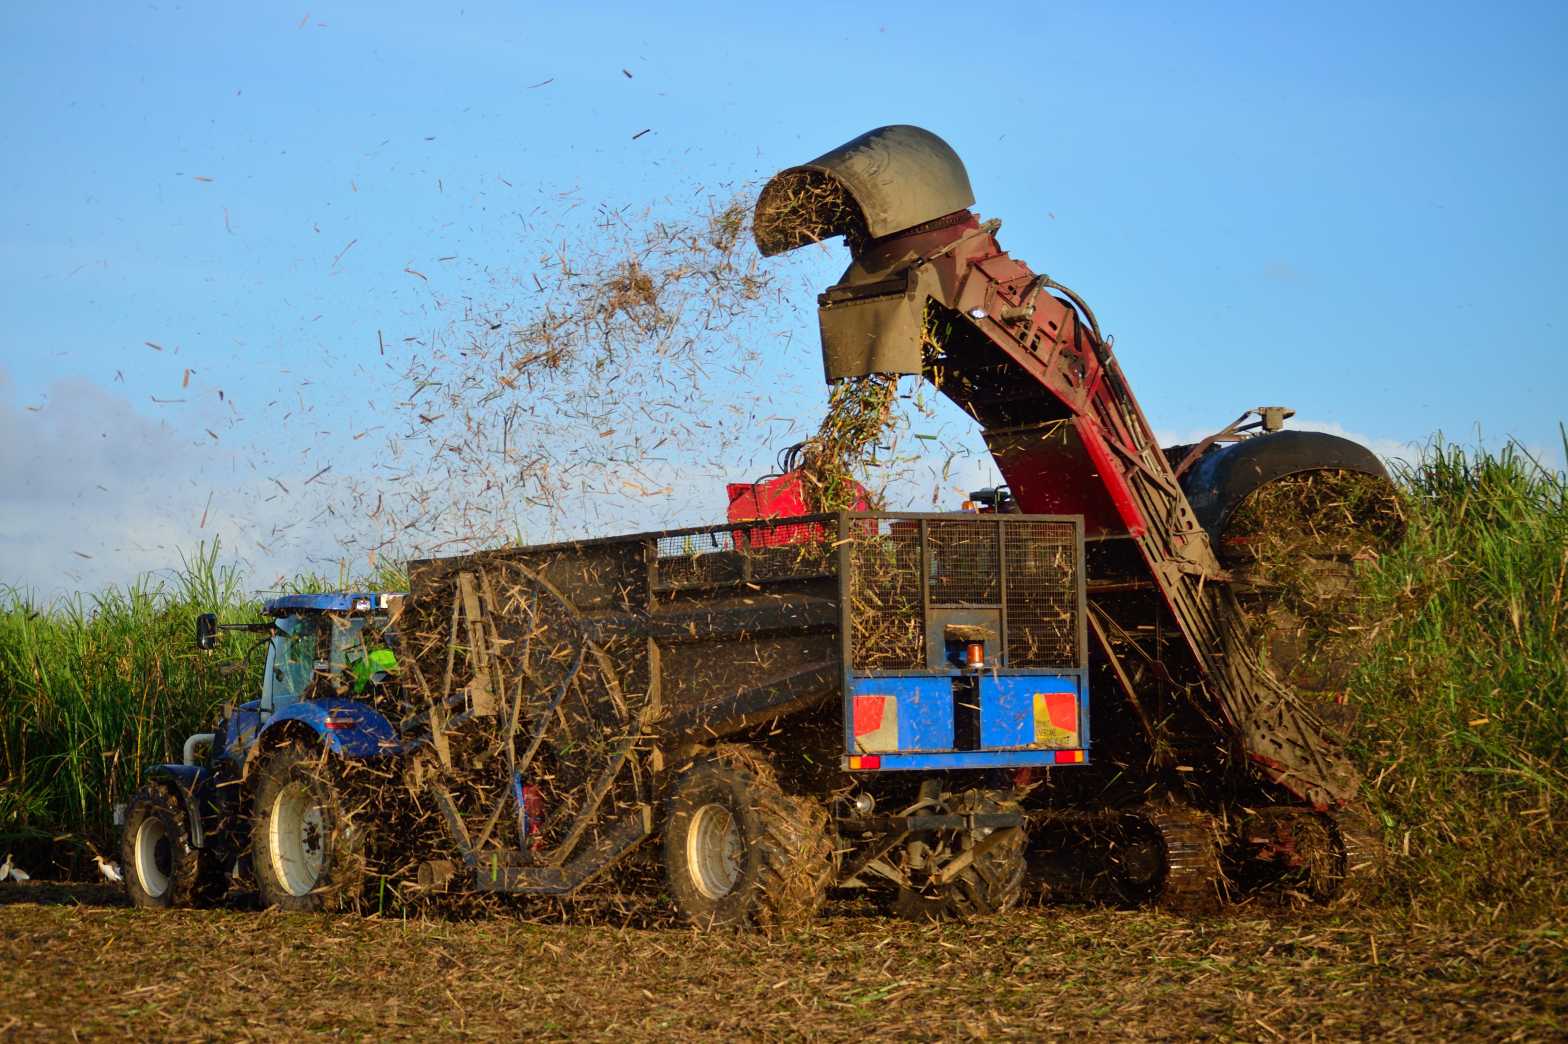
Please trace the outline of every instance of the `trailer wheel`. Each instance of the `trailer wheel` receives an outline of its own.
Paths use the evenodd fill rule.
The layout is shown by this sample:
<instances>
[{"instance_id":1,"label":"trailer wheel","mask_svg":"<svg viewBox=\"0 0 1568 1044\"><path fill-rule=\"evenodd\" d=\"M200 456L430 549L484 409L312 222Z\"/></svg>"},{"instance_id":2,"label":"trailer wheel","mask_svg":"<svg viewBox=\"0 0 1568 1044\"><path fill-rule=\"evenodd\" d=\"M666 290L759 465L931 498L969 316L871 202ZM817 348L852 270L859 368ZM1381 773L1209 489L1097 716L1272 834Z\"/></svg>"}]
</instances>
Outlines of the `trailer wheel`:
<instances>
[{"instance_id":1,"label":"trailer wheel","mask_svg":"<svg viewBox=\"0 0 1568 1044\"><path fill-rule=\"evenodd\" d=\"M121 864L126 890L134 905L143 908L163 908L204 905L219 896L218 888L223 884L221 873L212 872L203 853L190 845L189 821L182 802L168 787L150 783L137 791L128 804L121 842Z\"/></svg>"},{"instance_id":2,"label":"trailer wheel","mask_svg":"<svg viewBox=\"0 0 1568 1044\"><path fill-rule=\"evenodd\" d=\"M712 758L696 763L675 782L667 803L663 848L666 883L680 913L694 926L705 929L753 925L770 931L810 920L822 904L831 875L832 844L828 836L828 815L818 802L784 793L764 767L756 772Z\"/></svg>"},{"instance_id":3,"label":"trailer wheel","mask_svg":"<svg viewBox=\"0 0 1568 1044\"><path fill-rule=\"evenodd\" d=\"M961 858L971 851L976 852L965 867L948 880L938 883L929 879L899 886L891 901L890 911L902 918L918 921L960 920L1001 912L1017 905L1022 897L1027 869L1027 842L1023 828L1013 828L960 838L951 856ZM993 793L981 792L966 797L959 811L981 813L1016 812L1020 806L1016 801Z\"/></svg>"},{"instance_id":4,"label":"trailer wheel","mask_svg":"<svg viewBox=\"0 0 1568 1044\"><path fill-rule=\"evenodd\" d=\"M252 861L262 904L292 911L334 910L351 905L360 897L365 871L363 828L353 821L342 783L320 748L292 742L274 751L260 767L255 794L252 830Z\"/></svg>"}]
</instances>

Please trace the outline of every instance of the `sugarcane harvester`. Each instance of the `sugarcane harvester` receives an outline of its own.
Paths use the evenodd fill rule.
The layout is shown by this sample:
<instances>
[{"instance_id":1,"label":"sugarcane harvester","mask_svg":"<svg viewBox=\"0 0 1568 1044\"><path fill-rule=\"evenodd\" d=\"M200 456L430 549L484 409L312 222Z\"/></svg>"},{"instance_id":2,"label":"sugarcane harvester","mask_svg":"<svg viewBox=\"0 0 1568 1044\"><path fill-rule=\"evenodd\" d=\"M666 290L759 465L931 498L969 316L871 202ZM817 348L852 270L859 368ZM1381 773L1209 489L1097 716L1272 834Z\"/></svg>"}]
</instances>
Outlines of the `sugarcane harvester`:
<instances>
[{"instance_id":1,"label":"sugarcane harvester","mask_svg":"<svg viewBox=\"0 0 1568 1044\"><path fill-rule=\"evenodd\" d=\"M945 143L919 128L889 126L773 178L759 198L754 233L764 255L843 234L854 258L843 279L819 298L824 358L830 382L924 377L974 416L1012 492L984 513L871 511L865 498L810 515L791 480L733 488L728 522L718 525L495 550L411 562L409 595L347 593L274 599L261 622L219 626L210 614L198 621L198 645L213 649L222 630L264 634L268 655L259 693L187 743L185 764L153 766L126 816L128 887L139 906L183 905L253 888L266 903L301 910L384 903L388 892L571 896L624 870L627 883L654 879L690 924L779 926L813 916L831 889L857 890L909 918L956 917L1005 909L1026 893L1026 835L1038 865L1102 866L1122 898L1202 906L1221 896L1226 867L1282 866L1302 892L1332 899L1371 849L1352 820L1359 780L1332 734L1259 657L1236 591L1239 571L1213 549L1248 490L1303 466L1381 474L1374 458L1347 441L1280 431L1234 443L1240 425L1170 458L1155 441L1088 307L1072 292L1008 256L976 215L965 169Z\"/></svg>"},{"instance_id":2,"label":"sugarcane harvester","mask_svg":"<svg viewBox=\"0 0 1568 1044\"><path fill-rule=\"evenodd\" d=\"M1039 789L1037 820L1046 846L1052 821L1086 823L1097 792L1111 821L1110 872L1122 890L1199 902L1221 890L1223 860L1283 854L1301 887L1318 899L1338 896L1372 849L1357 806L1359 779L1338 738L1263 662L1234 587L1238 577L1217 557L1214 538L1243 495L1264 482L1306 468L1339 468L1387 478L1371 453L1343 439L1284 431L1225 448L1213 440L1171 459L1162 451L1087 303L1073 291L1008 254L997 241L998 220L980 220L965 167L945 141L917 127L893 126L877 129L771 179L759 197L753 231L764 256L843 235L853 260L841 279L818 298L823 360L828 382L922 376L975 419L1018 511L1082 517L1088 541L1088 624L1103 692L1121 697L1111 716L1097 719L1104 738L1113 719L1141 740L1142 762L1076 786L1063 778ZM1262 411L1263 426L1277 430L1283 411ZM1187 490L1176 472L1186 464Z\"/></svg>"}]
</instances>

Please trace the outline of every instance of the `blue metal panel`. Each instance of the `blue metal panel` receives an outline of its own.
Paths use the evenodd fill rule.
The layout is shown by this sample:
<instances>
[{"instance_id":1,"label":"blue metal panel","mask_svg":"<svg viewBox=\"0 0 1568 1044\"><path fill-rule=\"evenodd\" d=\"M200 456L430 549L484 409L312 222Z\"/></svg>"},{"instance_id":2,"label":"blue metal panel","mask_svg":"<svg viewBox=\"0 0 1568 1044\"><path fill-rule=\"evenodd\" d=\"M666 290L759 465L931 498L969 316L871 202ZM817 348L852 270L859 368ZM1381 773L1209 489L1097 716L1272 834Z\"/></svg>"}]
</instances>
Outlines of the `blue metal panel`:
<instances>
[{"instance_id":1,"label":"blue metal panel","mask_svg":"<svg viewBox=\"0 0 1568 1044\"><path fill-rule=\"evenodd\" d=\"M266 728L271 729L286 721L301 721L316 731L334 752L353 758L366 758L401 751L401 746L393 727L382 715L367 705L352 700L323 699L298 702L287 706L269 719ZM336 727L328 727L329 716Z\"/></svg>"},{"instance_id":2,"label":"blue metal panel","mask_svg":"<svg viewBox=\"0 0 1568 1044\"><path fill-rule=\"evenodd\" d=\"M236 755L242 762L248 748L254 743L261 728L262 718L259 709L259 701L252 700L236 708L227 722L223 738L224 746L221 753L225 755Z\"/></svg>"},{"instance_id":3,"label":"blue metal panel","mask_svg":"<svg viewBox=\"0 0 1568 1044\"><path fill-rule=\"evenodd\" d=\"M1026 767L1058 767L1055 750L1010 750L1005 751L960 751L905 754L881 754L878 768L864 771L926 770L931 771ZM1083 759L1079 765L1088 763L1087 751L1083 751ZM1062 763L1059 767L1078 767ZM850 769L846 758L843 768Z\"/></svg>"},{"instance_id":4,"label":"blue metal panel","mask_svg":"<svg viewBox=\"0 0 1568 1044\"><path fill-rule=\"evenodd\" d=\"M293 612L352 612L356 600L369 599L373 608L381 608L381 597L394 592L335 592L329 593L285 595L268 600L263 607L263 615L278 616Z\"/></svg>"},{"instance_id":5,"label":"blue metal panel","mask_svg":"<svg viewBox=\"0 0 1568 1044\"><path fill-rule=\"evenodd\" d=\"M935 750L939 751L952 750L954 740L952 678L947 675L919 677L855 678L851 686L851 699L846 712L850 725L847 736L849 753L856 753L853 732L853 696L883 695L896 697L898 710L898 746L901 751Z\"/></svg>"},{"instance_id":6,"label":"blue metal panel","mask_svg":"<svg viewBox=\"0 0 1568 1044\"><path fill-rule=\"evenodd\" d=\"M1039 693L1073 693L1078 701L1079 746L1087 746L1087 706L1077 675L1049 674L1029 674L1025 675L983 676L980 680L980 744L984 749L1027 747L1036 742L1035 695Z\"/></svg>"}]
</instances>

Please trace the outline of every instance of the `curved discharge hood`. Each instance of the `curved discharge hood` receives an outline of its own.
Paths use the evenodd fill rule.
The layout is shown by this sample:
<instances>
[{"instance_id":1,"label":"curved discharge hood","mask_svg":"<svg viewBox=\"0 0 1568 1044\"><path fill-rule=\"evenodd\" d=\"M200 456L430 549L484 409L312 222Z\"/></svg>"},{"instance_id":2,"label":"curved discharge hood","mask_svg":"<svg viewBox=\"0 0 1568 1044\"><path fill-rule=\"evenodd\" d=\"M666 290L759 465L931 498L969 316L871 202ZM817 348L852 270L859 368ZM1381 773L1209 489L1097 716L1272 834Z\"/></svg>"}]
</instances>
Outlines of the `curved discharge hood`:
<instances>
[{"instance_id":1,"label":"curved discharge hood","mask_svg":"<svg viewBox=\"0 0 1568 1044\"><path fill-rule=\"evenodd\" d=\"M771 256L838 235L845 236L854 254L867 242L904 231L970 207L975 200L964 165L952 148L935 134L913 125L894 125L874 129L806 163L779 172L762 189L755 212L754 237L762 255Z\"/></svg>"}]
</instances>

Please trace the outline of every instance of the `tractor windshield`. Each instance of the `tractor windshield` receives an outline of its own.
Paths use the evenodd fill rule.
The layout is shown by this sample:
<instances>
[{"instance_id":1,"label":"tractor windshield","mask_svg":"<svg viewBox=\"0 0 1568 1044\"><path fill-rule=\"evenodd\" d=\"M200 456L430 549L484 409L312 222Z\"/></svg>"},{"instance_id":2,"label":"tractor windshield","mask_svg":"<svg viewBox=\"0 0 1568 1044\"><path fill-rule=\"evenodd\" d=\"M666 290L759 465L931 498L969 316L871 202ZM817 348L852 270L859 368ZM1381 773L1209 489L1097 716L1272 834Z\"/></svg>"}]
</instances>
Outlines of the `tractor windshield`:
<instances>
[{"instance_id":1,"label":"tractor windshield","mask_svg":"<svg viewBox=\"0 0 1568 1044\"><path fill-rule=\"evenodd\" d=\"M316 658L317 644L317 623L310 617L278 617L275 623L276 632L270 641L262 702L263 710L277 710L299 700L311 680Z\"/></svg>"},{"instance_id":2,"label":"tractor windshield","mask_svg":"<svg viewBox=\"0 0 1568 1044\"><path fill-rule=\"evenodd\" d=\"M332 627L329 668L334 678L349 668L351 664L365 656L365 627L367 622L364 617L346 617L333 615L328 617Z\"/></svg>"}]
</instances>

